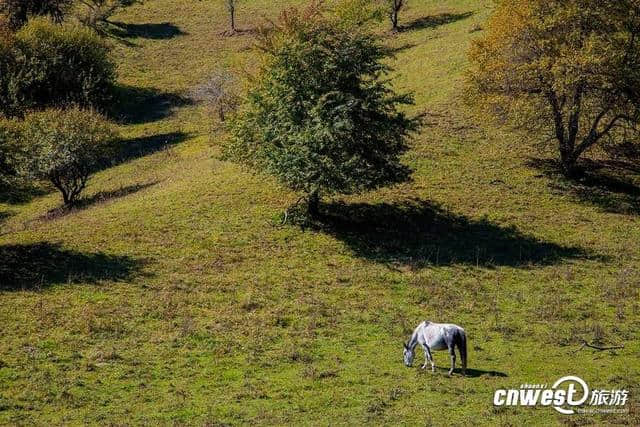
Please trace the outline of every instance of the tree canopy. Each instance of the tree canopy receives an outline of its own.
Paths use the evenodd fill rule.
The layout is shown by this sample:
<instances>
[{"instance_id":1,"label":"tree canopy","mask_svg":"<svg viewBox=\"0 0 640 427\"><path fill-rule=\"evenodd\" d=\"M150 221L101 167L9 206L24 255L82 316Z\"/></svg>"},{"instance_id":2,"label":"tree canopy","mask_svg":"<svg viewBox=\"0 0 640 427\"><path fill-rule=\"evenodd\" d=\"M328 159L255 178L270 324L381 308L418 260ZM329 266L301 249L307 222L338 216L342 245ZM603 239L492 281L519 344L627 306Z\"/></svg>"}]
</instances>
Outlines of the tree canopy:
<instances>
[{"instance_id":1,"label":"tree canopy","mask_svg":"<svg viewBox=\"0 0 640 427\"><path fill-rule=\"evenodd\" d=\"M25 170L25 174L34 178L48 180L61 192L65 206L74 204L84 189L92 173L104 162L108 160L113 151L113 141L116 135L111 124L95 111L72 107L67 109L52 109L28 114L21 126L20 136L26 155L22 166Z\"/></svg>"},{"instance_id":2,"label":"tree canopy","mask_svg":"<svg viewBox=\"0 0 640 427\"><path fill-rule=\"evenodd\" d=\"M411 96L395 94L384 76L391 70L382 62L387 53L374 36L339 25L316 9L308 9L302 12L293 9L284 12L276 28L263 34L261 48L265 55L264 66L249 91L246 104L233 122L231 136L225 150L227 155L277 177L283 184L308 196L310 214L317 210L317 202L320 195L356 193L407 180L411 174L409 168L400 162L400 156L408 149L407 138L418 124L399 110L400 106L411 103Z\"/></svg>"},{"instance_id":3,"label":"tree canopy","mask_svg":"<svg viewBox=\"0 0 640 427\"><path fill-rule=\"evenodd\" d=\"M562 171L569 176L578 172L577 162L581 155L600 144L608 143L613 144L637 140L640 117L640 0L622 0L613 2L594 0L512 0L499 2L496 10L489 22L485 36L475 42L470 53L471 67L469 74L472 101L484 107L486 111L525 130L533 137L557 143Z\"/></svg>"}]
</instances>

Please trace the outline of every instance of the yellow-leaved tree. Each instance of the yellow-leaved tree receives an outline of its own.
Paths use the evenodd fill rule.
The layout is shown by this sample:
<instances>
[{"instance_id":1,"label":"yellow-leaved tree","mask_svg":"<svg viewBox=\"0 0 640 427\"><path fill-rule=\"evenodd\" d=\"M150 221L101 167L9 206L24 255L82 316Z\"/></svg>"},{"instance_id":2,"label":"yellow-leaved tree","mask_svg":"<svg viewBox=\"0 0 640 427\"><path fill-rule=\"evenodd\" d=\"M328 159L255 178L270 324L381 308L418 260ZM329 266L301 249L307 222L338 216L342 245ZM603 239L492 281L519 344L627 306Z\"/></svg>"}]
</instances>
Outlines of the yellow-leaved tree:
<instances>
[{"instance_id":1,"label":"yellow-leaved tree","mask_svg":"<svg viewBox=\"0 0 640 427\"><path fill-rule=\"evenodd\" d=\"M583 154L598 145L609 143L634 142L639 138L640 108L640 0L603 1L599 0L500 0L483 36L474 42L470 54L471 67L468 75L469 91L472 102L490 114L512 124L534 139L553 142L558 148L560 168L565 175L574 176L580 173L578 161Z\"/></svg>"}]
</instances>

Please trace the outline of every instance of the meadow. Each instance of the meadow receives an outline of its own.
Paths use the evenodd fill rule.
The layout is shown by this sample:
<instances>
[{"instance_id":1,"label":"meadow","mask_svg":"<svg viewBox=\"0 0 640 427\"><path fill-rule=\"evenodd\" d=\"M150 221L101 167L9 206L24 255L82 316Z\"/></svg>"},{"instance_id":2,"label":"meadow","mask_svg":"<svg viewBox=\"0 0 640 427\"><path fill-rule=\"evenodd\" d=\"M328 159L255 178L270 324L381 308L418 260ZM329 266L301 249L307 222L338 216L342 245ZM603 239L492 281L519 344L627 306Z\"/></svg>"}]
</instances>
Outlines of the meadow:
<instances>
[{"instance_id":1,"label":"meadow","mask_svg":"<svg viewBox=\"0 0 640 427\"><path fill-rule=\"evenodd\" d=\"M402 32L390 34L380 27L385 43L395 48L393 86L416 95L408 113L424 116L424 124L404 161L415 170L412 182L359 196L323 200L323 222L310 230L280 223L282 211L298 197L269 178L220 159L221 131L209 111L189 98L192 90L218 68L251 69L254 60L252 30L285 7L303 3L295 0L245 0L236 14L240 34L228 36L225 7L217 1L148 0L128 8L114 18L112 37L119 77L117 121L126 155L91 179L83 206L68 214L56 214L60 195L45 187L0 201L0 270L7 280L0 284L0 425L150 424L171 425L299 424L546 425L640 425L640 348L640 175L626 162L604 162L579 184L566 181L548 167L553 151L524 142L516 133L476 118L464 99L464 78L470 41L481 34L491 3L478 0L419 0L401 15ZM534 383L551 384L564 375L577 375L597 388L625 388L631 391L628 413L564 416L549 408L496 408L492 402L494 390ZM413 368L402 365L402 344L421 320L459 323L469 336L469 376L446 377L448 354L436 353L437 373L420 370L421 351ZM583 340L605 346L624 345L624 349L601 351L581 347Z\"/></svg>"}]
</instances>

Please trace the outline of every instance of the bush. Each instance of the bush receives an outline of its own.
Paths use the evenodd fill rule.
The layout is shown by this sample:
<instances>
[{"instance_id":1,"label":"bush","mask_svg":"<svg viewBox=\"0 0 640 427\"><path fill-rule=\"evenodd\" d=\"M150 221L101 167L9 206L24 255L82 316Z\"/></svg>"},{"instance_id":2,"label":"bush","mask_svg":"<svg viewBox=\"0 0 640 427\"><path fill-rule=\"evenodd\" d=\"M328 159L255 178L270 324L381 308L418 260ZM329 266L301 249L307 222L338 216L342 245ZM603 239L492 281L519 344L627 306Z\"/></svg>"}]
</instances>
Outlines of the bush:
<instances>
[{"instance_id":1,"label":"bush","mask_svg":"<svg viewBox=\"0 0 640 427\"><path fill-rule=\"evenodd\" d=\"M5 50L7 73L0 76L0 88L3 92L0 97L7 100L0 107L0 112L8 116L19 116L28 110L77 104L82 106L103 107L111 99L115 76L115 66L110 57L110 49L98 35L91 30L77 26L67 25L56 25L44 19L37 19L31 21L15 34L15 40Z\"/></svg>"},{"instance_id":2,"label":"bush","mask_svg":"<svg viewBox=\"0 0 640 427\"><path fill-rule=\"evenodd\" d=\"M21 137L25 150L30 153L23 166L27 175L33 178L48 180L62 193L64 204L68 206L74 204L85 187L92 173L107 161L112 151L115 134L111 125L99 114L91 110L85 110L78 107L73 107L67 110L52 109L27 115L22 125Z\"/></svg>"}]
</instances>

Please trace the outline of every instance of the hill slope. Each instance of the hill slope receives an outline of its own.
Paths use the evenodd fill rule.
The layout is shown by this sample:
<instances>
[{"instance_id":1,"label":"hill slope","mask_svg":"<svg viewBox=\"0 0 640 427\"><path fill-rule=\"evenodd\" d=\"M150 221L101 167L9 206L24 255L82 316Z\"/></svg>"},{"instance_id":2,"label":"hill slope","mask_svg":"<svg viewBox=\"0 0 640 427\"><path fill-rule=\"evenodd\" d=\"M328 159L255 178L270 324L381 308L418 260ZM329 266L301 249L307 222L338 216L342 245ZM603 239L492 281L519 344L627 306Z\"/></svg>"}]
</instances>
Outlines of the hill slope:
<instances>
[{"instance_id":1,"label":"hill slope","mask_svg":"<svg viewBox=\"0 0 640 427\"><path fill-rule=\"evenodd\" d=\"M48 219L42 217L59 203L57 194L40 195L20 204L0 203L0 258L20 285L0 291L0 423L78 424L83 423L283 423L297 421L322 424L396 423L545 425L570 421L549 408L493 408L493 390L528 383L552 383L563 375L578 375L595 387L640 390L639 342L640 212L631 187L571 187L540 168L539 153L521 145L515 136L475 121L461 102L467 48L490 12L481 0L416 1L403 17L405 31L386 39L397 48L395 85L417 94L412 113L426 113L426 124L406 160L416 171L413 183L323 205L328 225L318 232L277 226L278 214L297 197L268 179L219 160L219 133L211 137L206 111L188 100L187 93L219 66L241 66L251 59L249 34L223 38L227 20L220 3L154 0L129 8L118 17L120 39L115 41L123 97L122 132L131 155L122 163L98 174L87 191L96 202L70 215ZM423 319L463 324L470 336L470 378L404 368L400 351L412 328ZM237 15L242 28L252 28L263 12L270 16L294 1L247 0ZM571 418L575 422L639 423L636 396L628 414ZM581 338L626 345L618 352L577 351ZM448 355L436 353L436 364L448 366Z\"/></svg>"}]
</instances>

